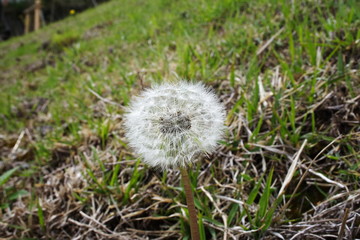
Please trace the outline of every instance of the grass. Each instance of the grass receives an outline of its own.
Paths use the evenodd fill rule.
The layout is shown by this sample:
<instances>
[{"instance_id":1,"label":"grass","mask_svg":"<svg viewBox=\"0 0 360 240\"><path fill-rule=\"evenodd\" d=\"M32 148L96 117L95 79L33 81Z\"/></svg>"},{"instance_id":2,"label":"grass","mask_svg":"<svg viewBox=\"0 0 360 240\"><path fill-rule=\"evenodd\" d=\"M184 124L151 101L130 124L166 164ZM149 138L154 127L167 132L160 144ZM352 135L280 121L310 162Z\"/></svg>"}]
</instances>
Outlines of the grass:
<instances>
[{"instance_id":1,"label":"grass","mask_svg":"<svg viewBox=\"0 0 360 240\"><path fill-rule=\"evenodd\" d=\"M153 83L181 78L203 82L213 87L227 109L227 135L214 154L195 163L190 177L193 183L195 203L199 211L199 228L203 239L290 239L294 237L310 239L315 235L322 239L359 238L360 98L359 52L360 48L360 6L358 1L275 1L271 0L241 1L234 0L178 1L159 0L147 1L113 0L98 7L47 26L36 32L0 43L0 159L0 236L9 239L47 238L52 239L88 238L105 239L171 239L190 239L184 196L178 171L159 172L144 165L127 145L122 126L122 115L131 98Z\"/></svg>"}]
</instances>

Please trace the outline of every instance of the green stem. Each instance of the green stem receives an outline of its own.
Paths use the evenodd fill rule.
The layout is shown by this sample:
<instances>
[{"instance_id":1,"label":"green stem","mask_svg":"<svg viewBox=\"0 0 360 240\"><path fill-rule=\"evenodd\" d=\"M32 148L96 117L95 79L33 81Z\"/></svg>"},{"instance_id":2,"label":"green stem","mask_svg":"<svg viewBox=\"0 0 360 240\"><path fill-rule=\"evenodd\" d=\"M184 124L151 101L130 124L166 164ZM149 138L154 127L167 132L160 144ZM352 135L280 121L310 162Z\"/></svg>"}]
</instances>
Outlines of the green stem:
<instances>
[{"instance_id":1,"label":"green stem","mask_svg":"<svg viewBox=\"0 0 360 240\"><path fill-rule=\"evenodd\" d=\"M199 231L197 220L197 212L195 208L193 193L191 187L191 185L188 173L186 168L180 166L180 170L184 187L186 199L187 204L189 213L189 221L191 232L191 239L194 240L200 240Z\"/></svg>"}]
</instances>

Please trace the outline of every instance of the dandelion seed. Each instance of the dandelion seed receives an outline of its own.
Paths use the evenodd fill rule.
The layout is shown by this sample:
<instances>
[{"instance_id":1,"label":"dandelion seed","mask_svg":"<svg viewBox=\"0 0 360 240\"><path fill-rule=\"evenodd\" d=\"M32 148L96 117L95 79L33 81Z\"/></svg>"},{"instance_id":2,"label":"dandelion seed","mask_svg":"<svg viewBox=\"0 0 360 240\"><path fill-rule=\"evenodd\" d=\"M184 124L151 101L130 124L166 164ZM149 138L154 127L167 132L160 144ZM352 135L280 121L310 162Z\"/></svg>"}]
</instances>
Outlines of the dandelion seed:
<instances>
[{"instance_id":1,"label":"dandelion seed","mask_svg":"<svg viewBox=\"0 0 360 240\"><path fill-rule=\"evenodd\" d=\"M224 130L225 111L223 106L213 92L200 83L195 84L182 81L177 83L165 83L154 87L145 91L138 97L133 100L125 117L126 136L132 148L143 157L145 163L155 167L160 167L164 169L172 167L183 167L194 161L199 154L212 152L216 147L223 134Z\"/></svg>"}]
</instances>

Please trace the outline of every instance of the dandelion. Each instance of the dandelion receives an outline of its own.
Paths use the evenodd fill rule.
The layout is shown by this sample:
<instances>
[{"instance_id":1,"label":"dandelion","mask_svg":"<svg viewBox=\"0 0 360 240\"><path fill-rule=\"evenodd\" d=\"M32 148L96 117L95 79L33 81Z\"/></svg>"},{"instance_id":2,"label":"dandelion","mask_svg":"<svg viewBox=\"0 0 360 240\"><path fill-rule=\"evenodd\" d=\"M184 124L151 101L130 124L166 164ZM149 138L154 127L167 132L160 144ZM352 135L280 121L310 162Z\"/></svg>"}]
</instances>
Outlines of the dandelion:
<instances>
[{"instance_id":1,"label":"dandelion","mask_svg":"<svg viewBox=\"0 0 360 240\"><path fill-rule=\"evenodd\" d=\"M208 153L212 152L223 135L225 114L224 108L220 103L215 94L201 83L194 84L186 82L180 82L176 83L167 83L159 85L145 91L131 103L129 110L125 117L126 136L132 148L143 157L144 162L154 167L160 167L164 169L175 167L183 167L194 161L200 153Z\"/></svg>"},{"instance_id":2,"label":"dandelion","mask_svg":"<svg viewBox=\"0 0 360 240\"><path fill-rule=\"evenodd\" d=\"M201 153L209 153L215 150L217 143L222 137L224 130L225 111L223 106L213 92L200 83L194 84L182 81L175 83L165 83L154 87L145 91L138 97L133 100L125 117L126 136L130 145L144 160L144 162L154 167L158 167L164 169L180 167L187 202L189 211L192 240L199 239L199 234L196 211L188 173L186 169Z\"/></svg>"}]
</instances>

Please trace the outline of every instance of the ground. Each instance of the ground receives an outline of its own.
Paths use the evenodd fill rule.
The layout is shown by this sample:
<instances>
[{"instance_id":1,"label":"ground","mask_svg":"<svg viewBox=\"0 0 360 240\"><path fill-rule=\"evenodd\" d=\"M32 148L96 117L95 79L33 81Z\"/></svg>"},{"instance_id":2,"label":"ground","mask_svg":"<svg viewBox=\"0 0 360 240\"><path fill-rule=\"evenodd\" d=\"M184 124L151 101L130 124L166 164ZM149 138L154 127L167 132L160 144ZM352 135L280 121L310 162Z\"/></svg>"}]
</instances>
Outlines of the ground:
<instances>
[{"instance_id":1,"label":"ground","mask_svg":"<svg viewBox=\"0 0 360 240\"><path fill-rule=\"evenodd\" d=\"M178 1L162 0L114 0L46 27L37 32L0 43L0 238L5 239L189 239L188 214L178 169L162 171L146 166L127 144L122 123L128 102L143 89L159 82L183 79L203 83L213 88L227 109L227 132L215 153L199 158L190 168L202 239L360 239L360 123L360 3L354 0L343 1L205 0Z\"/></svg>"}]
</instances>

